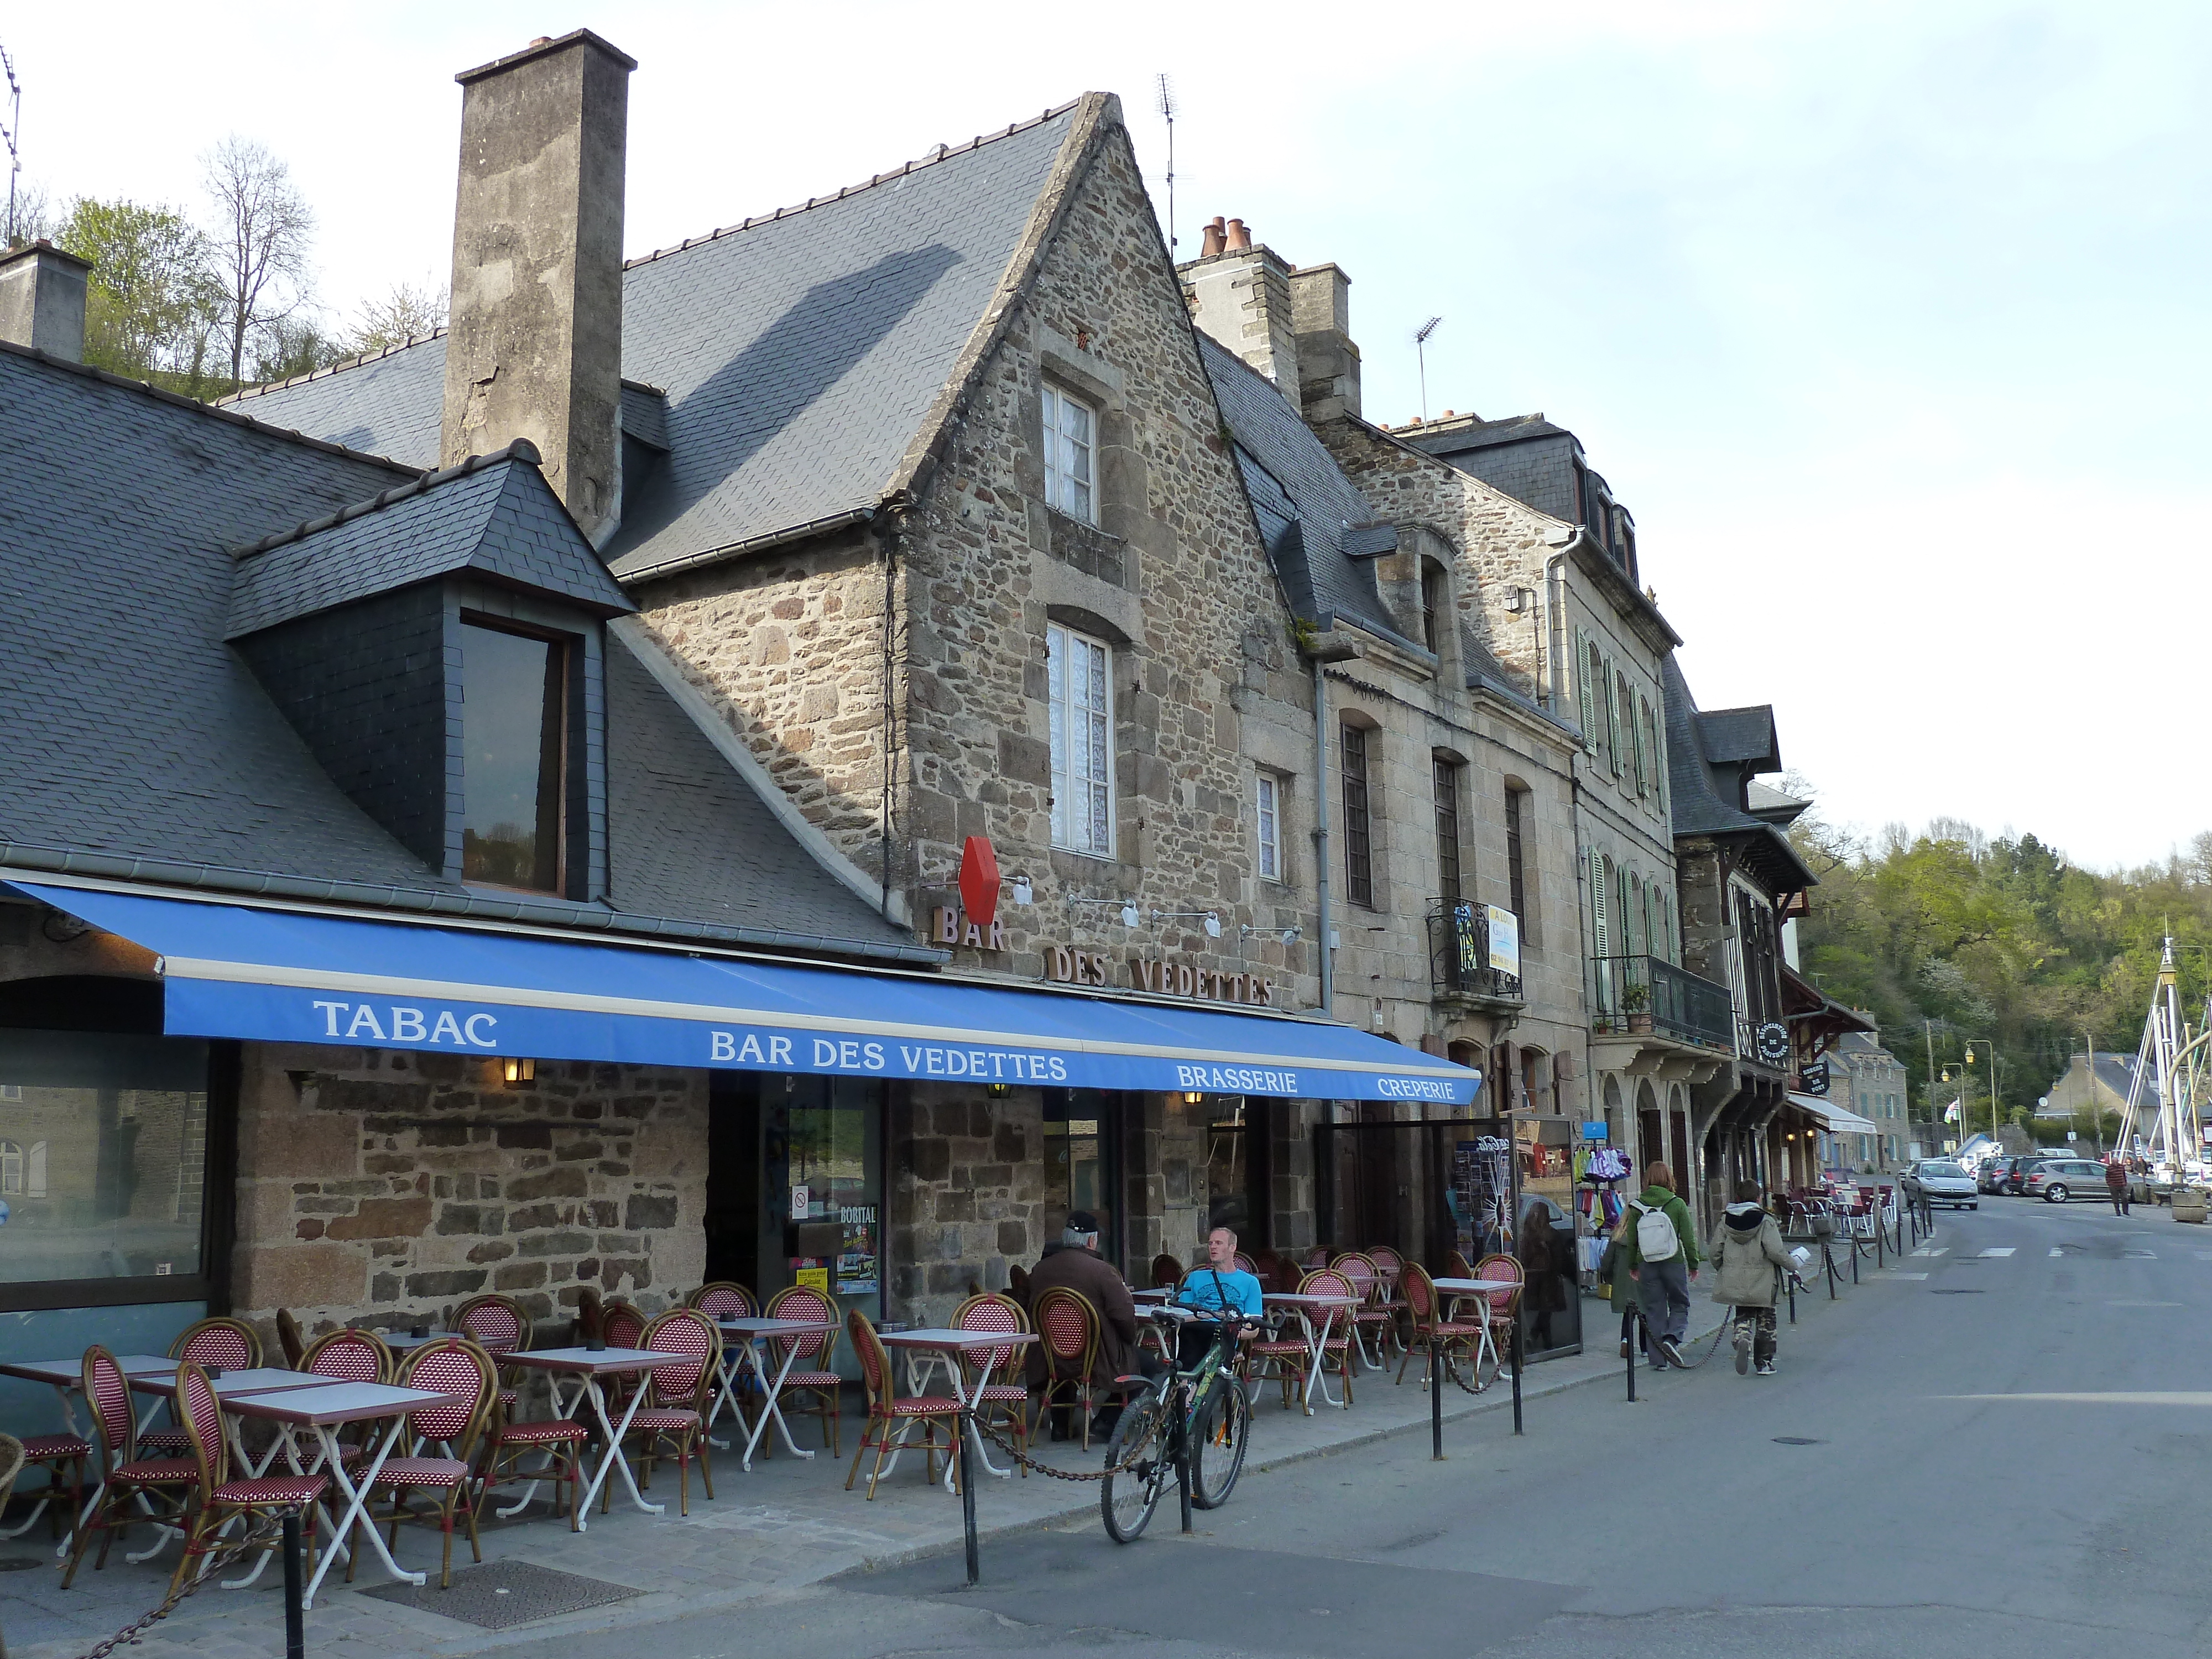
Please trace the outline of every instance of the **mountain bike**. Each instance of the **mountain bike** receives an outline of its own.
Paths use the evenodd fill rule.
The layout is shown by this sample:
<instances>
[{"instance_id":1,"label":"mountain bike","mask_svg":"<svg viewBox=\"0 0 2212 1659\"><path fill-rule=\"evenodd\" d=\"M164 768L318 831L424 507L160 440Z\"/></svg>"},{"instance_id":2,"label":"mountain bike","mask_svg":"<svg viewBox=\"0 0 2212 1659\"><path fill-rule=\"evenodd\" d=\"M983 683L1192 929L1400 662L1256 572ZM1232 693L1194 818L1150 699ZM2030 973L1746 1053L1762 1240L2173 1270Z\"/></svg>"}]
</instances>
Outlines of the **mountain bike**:
<instances>
[{"instance_id":1,"label":"mountain bike","mask_svg":"<svg viewBox=\"0 0 2212 1659\"><path fill-rule=\"evenodd\" d=\"M1212 1509L1226 1502L1242 1471L1251 1425L1251 1402L1239 1385L1233 1369L1237 1334L1249 1321L1204 1320L1213 1328L1213 1338L1202 1358L1187 1370L1173 1366L1133 1397L1124 1409L1108 1444L1100 1502L1105 1529L1118 1544L1133 1543L1143 1533L1168 1486L1188 1463L1189 1501L1198 1508ZM1176 1352L1178 1327L1198 1317L1186 1309L1164 1307L1146 1311L1164 1328L1169 1352Z\"/></svg>"}]
</instances>

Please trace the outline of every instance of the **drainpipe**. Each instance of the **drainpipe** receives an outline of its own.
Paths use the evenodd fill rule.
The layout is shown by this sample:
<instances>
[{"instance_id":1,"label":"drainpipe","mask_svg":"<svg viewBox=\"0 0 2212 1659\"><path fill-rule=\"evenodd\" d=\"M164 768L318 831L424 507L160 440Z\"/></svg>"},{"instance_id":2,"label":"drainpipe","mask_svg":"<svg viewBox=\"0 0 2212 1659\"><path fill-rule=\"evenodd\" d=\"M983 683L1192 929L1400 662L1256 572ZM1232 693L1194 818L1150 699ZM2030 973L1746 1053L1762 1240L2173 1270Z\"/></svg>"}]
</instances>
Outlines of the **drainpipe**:
<instances>
[{"instance_id":1,"label":"drainpipe","mask_svg":"<svg viewBox=\"0 0 2212 1659\"><path fill-rule=\"evenodd\" d=\"M1324 671L1327 664L1353 659L1361 655L1358 647L1349 640L1323 640L1307 651L1312 675L1316 744L1315 749L1316 857L1320 962L1320 1010L1326 1014L1333 1012L1334 952L1333 948L1332 858L1329 831L1328 738L1329 728Z\"/></svg>"},{"instance_id":2,"label":"drainpipe","mask_svg":"<svg viewBox=\"0 0 2212 1659\"><path fill-rule=\"evenodd\" d=\"M1546 603L1549 641L1550 672L1548 691L1548 709L1555 719L1563 716L1561 660L1565 639L1562 614L1564 608L1564 568L1566 554L1563 551L1547 557L1545 567Z\"/></svg>"}]
</instances>

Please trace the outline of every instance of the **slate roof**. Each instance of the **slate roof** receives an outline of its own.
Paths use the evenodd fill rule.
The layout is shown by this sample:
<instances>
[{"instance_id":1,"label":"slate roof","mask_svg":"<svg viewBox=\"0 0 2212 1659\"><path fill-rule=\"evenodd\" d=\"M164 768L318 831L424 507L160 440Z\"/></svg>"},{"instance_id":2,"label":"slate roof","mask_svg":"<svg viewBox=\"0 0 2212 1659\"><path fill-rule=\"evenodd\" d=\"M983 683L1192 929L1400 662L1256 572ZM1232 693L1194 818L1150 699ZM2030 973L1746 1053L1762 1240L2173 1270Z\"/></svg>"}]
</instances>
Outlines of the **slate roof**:
<instances>
[{"instance_id":1,"label":"slate roof","mask_svg":"<svg viewBox=\"0 0 2212 1659\"><path fill-rule=\"evenodd\" d=\"M258 543L239 562L226 637L235 640L283 622L465 569L504 586L558 596L606 616L634 610L529 457L536 454L526 444L470 462L350 507L336 525L320 520L275 543Z\"/></svg>"},{"instance_id":2,"label":"slate roof","mask_svg":"<svg viewBox=\"0 0 2212 1659\"><path fill-rule=\"evenodd\" d=\"M1541 412L1529 415L1486 421L1471 416L1447 422L1432 422L1420 427L1402 427L1393 429L1393 435L1413 447L1440 455L1468 449L1488 447L1541 437L1561 436L1573 438L1572 432L1549 422Z\"/></svg>"},{"instance_id":3,"label":"slate roof","mask_svg":"<svg viewBox=\"0 0 2212 1659\"><path fill-rule=\"evenodd\" d=\"M1771 709L1722 711L1721 716L1702 717L1674 655L1670 653L1661 664L1666 713L1669 792L1673 832L1677 837L1699 835L1747 838L1746 846L1777 891L1802 890L1818 884L1783 833L1739 805L1738 782L1747 767L1765 770L1778 769L1780 761L1769 756L1717 757L1705 746L1709 719L1724 736L1741 736L1749 722L1732 722L1723 716L1763 714L1770 738L1772 731Z\"/></svg>"},{"instance_id":4,"label":"slate roof","mask_svg":"<svg viewBox=\"0 0 2212 1659\"><path fill-rule=\"evenodd\" d=\"M623 523L604 552L617 575L631 580L671 564L876 505L995 296L1073 122L1073 105L826 198L630 263L624 274L623 374L665 389L668 462L623 508ZM441 335L372 360L242 396L237 404L264 420L428 465L436 463L445 343Z\"/></svg>"},{"instance_id":5,"label":"slate roof","mask_svg":"<svg viewBox=\"0 0 2212 1659\"><path fill-rule=\"evenodd\" d=\"M1235 440L1237 457L1272 558L1302 616L1312 622L1336 614L1416 649L1424 648L1402 633L1380 595L1371 555L1346 551L1355 530L1376 522L1371 507L1277 386L1226 348L1201 332L1198 343L1222 414ZM1300 532L1296 538L1285 538L1285 528L1295 521Z\"/></svg>"},{"instance_id":6,"label":"slate roof","mask_svg":"<svg viewBox=\"0 0 2212 1659\"><path fill-rule=\"evenodd\" d=\"M617 906L484 894L439 876L399 844L330 781L225 637L230 623L236 550L414 483L410 471L0 343L0 617L9 641L0 672L0 866L505 917L580 929L807 946L871 957L933 957L803 854L702 736L686 737L684 710L640 689L641 669L610 641L609 766L638 798L611 802L610 858ZM477 488L524 479L535 470L509 464L467 475ZM470 492L451 483L407 497L435 505Z\"/></svg>"}]
</instances>

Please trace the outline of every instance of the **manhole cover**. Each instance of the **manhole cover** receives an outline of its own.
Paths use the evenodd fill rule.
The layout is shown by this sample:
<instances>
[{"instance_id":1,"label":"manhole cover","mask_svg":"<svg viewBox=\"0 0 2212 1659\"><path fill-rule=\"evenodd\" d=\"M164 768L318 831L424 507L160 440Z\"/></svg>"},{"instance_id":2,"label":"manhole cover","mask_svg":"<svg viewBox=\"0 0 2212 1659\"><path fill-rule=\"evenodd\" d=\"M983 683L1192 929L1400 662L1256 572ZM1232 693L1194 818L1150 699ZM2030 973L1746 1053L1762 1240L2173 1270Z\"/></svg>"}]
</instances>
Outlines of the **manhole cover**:
<instances>
[{"instance_id":1,"label":"manhole cover","mask_svg":"<svg viewBox=\"0 0 2212 1659\"><path fill-rule=\"evenodd\" d=\"M1963 1295L1984 1293L1981 1288L1949 1288L1932 1290L1930 1293L1946 1295Z\"/></svg>"},{"instance_id":2,"label":"manhole cover","mask_svg":"<svg viewBox=\"0 0 2212 1659\"><path fill-rule=\"evenodd\" d=\"M368 1596L404 1605L489 1629L501 1629L578 1612L642 1595L641 1589L512 1560L489 1562L454 1573L450 1589L441 1590L435 1585L388 1584L362 1592Z\"/></svg>"},{"instance_id":3,"label":"manhole cover","mask_svg":"<svg viewBox=\"0 0 2212 1659\"><path fill-rule=\"evenodd\" d=\"M52 1557L37 1557L29 1559L19 1558L0 1559L0 1573L27 1571L50 1564Z\"/></svg>"},{"instance_id":4,"label":"manhole cover","mask_svg":"<svg viewBox=\"0 0 2212 1659\"><path fill-rule=\"evenodd\" d=\"M1776 1437L1772 1439L1774 1443L1795 1446L1806 1446L1815 1445L1826 1443L1819 1439L1798 1437Z\"/></svg>"}]
</instances>

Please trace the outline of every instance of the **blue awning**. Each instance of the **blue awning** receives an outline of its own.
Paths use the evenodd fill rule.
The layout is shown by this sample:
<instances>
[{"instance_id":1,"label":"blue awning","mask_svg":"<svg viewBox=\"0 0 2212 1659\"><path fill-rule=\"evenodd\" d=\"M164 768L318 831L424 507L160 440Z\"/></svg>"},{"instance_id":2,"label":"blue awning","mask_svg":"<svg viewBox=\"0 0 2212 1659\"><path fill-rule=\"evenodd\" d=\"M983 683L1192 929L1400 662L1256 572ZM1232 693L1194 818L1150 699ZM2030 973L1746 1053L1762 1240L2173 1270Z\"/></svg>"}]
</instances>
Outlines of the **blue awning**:
<instances>
[{"instance_id":1,"label":"blue awning","mask_svg":"<svg viewBox=\"0 0 2212 1659\"><path fill-rule=\"evenodd\" d=\"M144 947L161 959L166 1030L173 1035L658 1065L1121 1090L1472 1103L1480 1073L1328 1020L1221 1010L1213 1006L1004 988L936 975L721 957L517 933L17 881L16 890Z\"/></svg>"}]
</instances>

